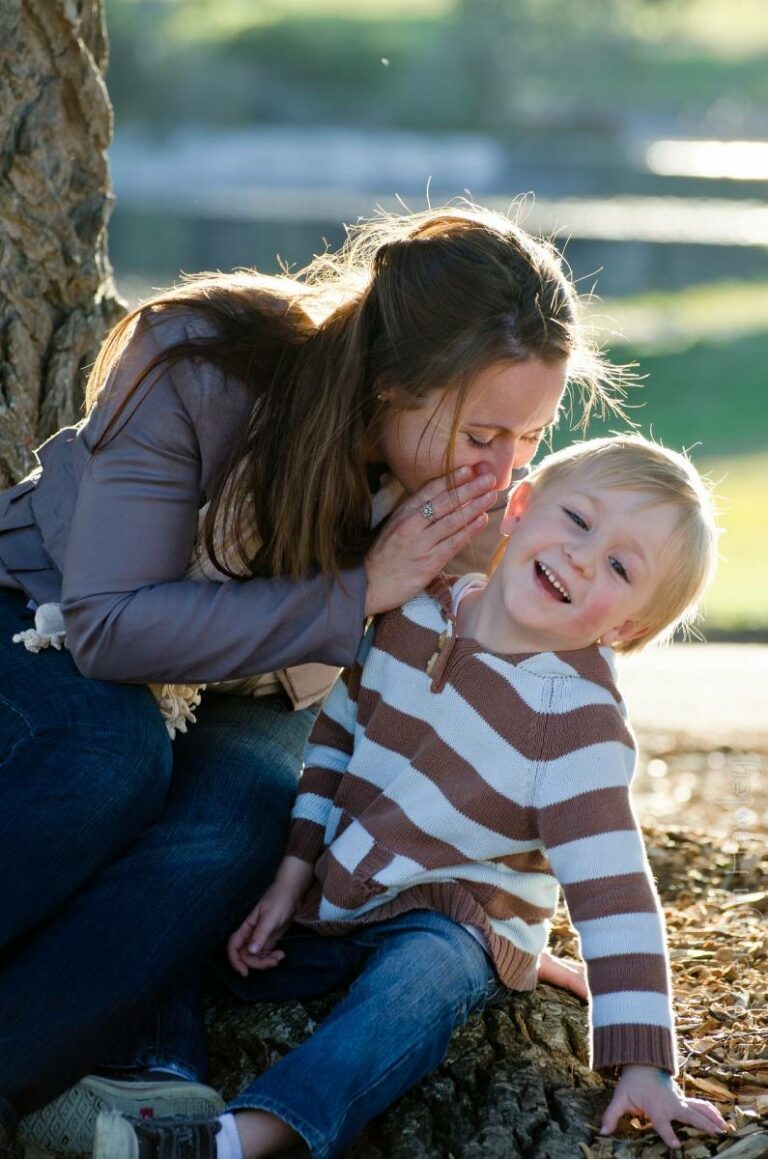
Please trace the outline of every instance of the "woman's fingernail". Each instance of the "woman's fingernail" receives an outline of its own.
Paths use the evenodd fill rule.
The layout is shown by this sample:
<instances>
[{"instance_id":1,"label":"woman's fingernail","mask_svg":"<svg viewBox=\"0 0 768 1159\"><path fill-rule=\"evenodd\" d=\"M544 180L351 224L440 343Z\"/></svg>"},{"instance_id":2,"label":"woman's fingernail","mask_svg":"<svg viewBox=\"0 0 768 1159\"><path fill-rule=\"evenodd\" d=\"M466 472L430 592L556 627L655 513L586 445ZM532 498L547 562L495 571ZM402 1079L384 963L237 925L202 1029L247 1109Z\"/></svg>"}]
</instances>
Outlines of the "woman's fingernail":
<instances>
[{"instance_id":1,"label":"woman's fingernail","mask_svg":"<svg viewBox=\"0 0 768 1159\"><path fill-rule=\"evenodd\" d=\"M495 484L495 476L491 474L483 474L479 479L479 483L484 486L490 486Z\"/></svg>"},{"instance_id":2,"label":"woman's fingernail","mask_svg":"<svg viewBox=\"0 0 768 1159\"><path fill-rule=\"evenodd\" d=\"M457 469L456 474L458 479L464 479L469 477L472 472L472 468L464 466Z\"/></svg>"}]
</instances>

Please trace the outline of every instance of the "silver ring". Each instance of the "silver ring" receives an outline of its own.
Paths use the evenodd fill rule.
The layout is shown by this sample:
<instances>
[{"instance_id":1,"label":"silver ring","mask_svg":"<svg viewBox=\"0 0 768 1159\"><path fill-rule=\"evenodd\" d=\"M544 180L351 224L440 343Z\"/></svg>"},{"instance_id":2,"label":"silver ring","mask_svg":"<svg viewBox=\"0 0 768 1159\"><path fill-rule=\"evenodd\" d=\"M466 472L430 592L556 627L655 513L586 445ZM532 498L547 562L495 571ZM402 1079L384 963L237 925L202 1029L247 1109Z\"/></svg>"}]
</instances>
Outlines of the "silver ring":
<instances>
[{"instance_id":1,"label":"silver ring","mask_svg":"<svg viewBox=\"0 0 768 1159\"><path fill-rule=\"evenodd\" d=\"M435 515L433 505L431 501L427 501L421 505L419 509L423 517L429 522L435 521Z\"/></svg>"}]
</instances>

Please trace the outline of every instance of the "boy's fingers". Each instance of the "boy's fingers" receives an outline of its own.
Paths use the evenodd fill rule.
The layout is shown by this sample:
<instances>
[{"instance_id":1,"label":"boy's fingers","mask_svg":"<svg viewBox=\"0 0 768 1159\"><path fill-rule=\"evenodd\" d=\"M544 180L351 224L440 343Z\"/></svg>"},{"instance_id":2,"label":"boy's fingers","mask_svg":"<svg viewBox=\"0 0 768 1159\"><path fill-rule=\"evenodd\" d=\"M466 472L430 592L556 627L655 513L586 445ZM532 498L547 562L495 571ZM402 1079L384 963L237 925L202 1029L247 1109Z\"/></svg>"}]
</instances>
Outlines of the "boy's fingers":
<instances>
[{"instance_id":1,"label":"boy's fingers","mask_svg":"<svg viewBox=\"0 0 768 1159\"><path fill-rule=\"evenodd\" d=\"M256 934L248 944L247 949L249 954L257 955L274 947L273 931L267 927Z\"/></svg>"},{"instance_id":2,"label":"boy's fingers","mask_svg":"<svg viewBox=\"0 0 768 1159\"><path fill-rule=\"evenodd\" d=\"M247 947L250 953L257 953L273 950L280 939L286 927L285 923L265 918L260 929Z\"/></svg>"},{"instance_id":3,"label":"boy's fingers","mask_svg":"<svg viewBox=\"0 0 768 1159\"><path fill-rule=\"evenodd\" d=\"M689 1103L684 1121L692 1125L711 1132L724 1132L728 1130L728 1125L718 1111L707 1103L695 1105Z\"/></svg>"},{"instance_id":4,"label":"boy's fingers","mask_svg":"<svg viewBox=\"0 0 768 1159\"><path fill-rule=\"evenodd\" d=\"M242 950L242 958L250 965L255 965L276 954L283 958L284 952L269 946L265 946L253 952L250 948Z\"/></svg>"},{"instance_id":5,"label":"boy's fingers","mask_svg":"<svg viewBox=\"0 0 768 1159\"><path fill-rule=\"evenodd\" d=\"M278 950L267 953L263 953L256 958L253 963L253 968L259 970L272 968L278 965L284 958L284 953Z\"/></svg>"},{"instance_id":6,"label":"boy's fingers","mask_svg":"<svg viewBox=\"0 0 768 1159\"><path fill-rule=\"evenodd\" d=\"M620 1100L613 1099L609 1106L604 1114L600 1129L600 1134L612 1134L615 1130L618 1123L625 1111L623 1104Z\"/></svg>"},{"instance_id":7,"label":"boy's fingers","mask_svg":"<svg viewBox=\"0 0 768 1159\"><path fill-rule=\"evenodd\" d=\"M246 918L230 937L228 944L238 945L243 943L250 936L258 922L258 909L256 909Z\"/></svg>"},{"instance_id":8,"label":"boy's fingers","mask_svg":"<svg viewBox=\"0 0 768 1159\"><path fill-rule=\"evenodd\" d=\"M231 965L237 969L237 963L239 962L243 946L242 941L237 939L236 935L232 935L228 941L226 950L228 959Z\"/></svg>"},{"instance_id":9,"label":"boy's fingers","mask_svg":"<svg viewBox=\"0 0 768 1159\"><path fill-rule=\"evenodd\" d=\"M600 1134L610 1134L614 1133L622 1117L634 1110L624 1090L617 1087L610 1102L603 1115Z\"/></svg>"},{"instance_id":10,"label":"boy's fingers","mask_svg":"<svg viewBox=\"0 0 768 1159\"><path fill-rule=\"evenodd\" d=\"M728 1124L719 1110L712 1104L703 1100L692 1100L692 1105L699 1111L718 1124L724 1129L728 1129Z\"/></svg>"},{"instance_id":11,"label":"boy's fingers","mask_svg":"<svg viewBox=\"0 0 768 1159\"><path fill-rule=\"evenodd\" d=\"M680 1141L677 1137L669 1121L654 1123L653 1125L663 1142L670 1148L678 1148L682 1145Z\"/></svg>"}]
</instances>

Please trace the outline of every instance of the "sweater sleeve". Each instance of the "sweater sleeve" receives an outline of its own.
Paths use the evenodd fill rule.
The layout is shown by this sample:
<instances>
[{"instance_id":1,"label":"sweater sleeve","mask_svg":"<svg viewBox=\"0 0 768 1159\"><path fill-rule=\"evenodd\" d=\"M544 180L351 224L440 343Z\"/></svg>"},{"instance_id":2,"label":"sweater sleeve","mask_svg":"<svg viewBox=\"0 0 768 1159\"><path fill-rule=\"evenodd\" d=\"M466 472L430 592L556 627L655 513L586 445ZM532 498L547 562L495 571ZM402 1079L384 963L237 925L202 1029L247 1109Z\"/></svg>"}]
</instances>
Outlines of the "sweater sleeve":
<instances>
[{"instance_id":1,"label":"sweater sleeve","mask_svg":"<svg viewBox=\"0 0 768 1159\"><path fill-rule=\"evenodd\" d=\"M260 578L222 583L184 579L196 535L198 511L206 499L206 488L223 463L239 424L247 420L249 405L244 387L202 359L188 358L171 368L161 366L132 394L127 386L162 347L152 327L137 327L102 398L82 432L90 447L107 432L84 468L64 565L62 605L72 656L85 676L128 682L210 682L252 675L311 661L343 666L353 660L364 626L365 573L362 567L345 571L336 583L319 574L302 580ZM127 404L117 410L114 400Z\"/></svg>"},{"instance_id":2,"label":"sweater sleeve","mask_svg":"<svg viewBox=\"0 0 768 1159\"><path fill-rule=\"evenodd\" d=\"M354 665L342 673L324 702L308 741L297 797L293 808L286 853L314 863L323 849L329 824L336 808L334 803L354 750L360 682L365 656L369 650L374 630L373 624L366 633Z\"/></svg>"},{"instance_id":3,"label":"sweater sleeve","mask_svg":"<svg viewBox=\"0 0 768 1159\"><path fill-rule=\"evenodd\" d=\"M563 888L569 913L579 935L590 987L591 1058L596 1070L631 1064L654 1065L673 1073L677 1072L670 979L663 918L640 831L630 801L629 785L636 753L618 712L614 737L607 735L571 752L565 742L565 731L572 728L568 713L547 720L549 760L542 761L537 774L534 799L539 829L553 871Z\"/></svg>"}]
</instances>

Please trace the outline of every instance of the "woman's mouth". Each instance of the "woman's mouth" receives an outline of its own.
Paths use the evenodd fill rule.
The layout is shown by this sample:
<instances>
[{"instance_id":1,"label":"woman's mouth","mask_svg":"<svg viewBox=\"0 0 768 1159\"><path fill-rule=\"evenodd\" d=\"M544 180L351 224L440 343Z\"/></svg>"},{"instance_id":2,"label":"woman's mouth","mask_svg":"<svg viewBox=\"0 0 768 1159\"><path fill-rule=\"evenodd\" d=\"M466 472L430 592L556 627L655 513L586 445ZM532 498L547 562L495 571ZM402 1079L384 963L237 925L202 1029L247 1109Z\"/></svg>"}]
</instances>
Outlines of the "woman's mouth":
<instances>
[{"instance_id":1,"label":"woman's mouth","mask_svg":"<svg viewBox=\"0 0 768 1159\"><path fill-rule=\"evenodd\" d=\"M560 602L569 604L572 602L570 594L564 585L551 569L545 564L537 560L535 562L535 572L537 581L544 591Z\"/></svg>"}]
</instances>

